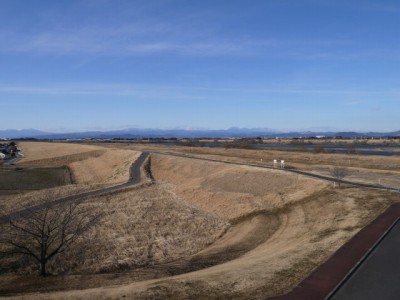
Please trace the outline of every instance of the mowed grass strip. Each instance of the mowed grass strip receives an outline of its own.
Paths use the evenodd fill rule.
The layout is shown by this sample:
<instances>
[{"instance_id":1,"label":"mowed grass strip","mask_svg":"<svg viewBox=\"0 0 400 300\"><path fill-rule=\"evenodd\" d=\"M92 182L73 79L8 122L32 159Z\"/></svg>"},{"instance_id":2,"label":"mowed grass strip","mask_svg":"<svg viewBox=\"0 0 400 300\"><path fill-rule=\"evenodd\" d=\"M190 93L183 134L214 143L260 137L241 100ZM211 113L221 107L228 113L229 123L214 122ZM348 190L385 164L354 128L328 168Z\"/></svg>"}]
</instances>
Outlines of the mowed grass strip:
<instances>
[{"instance_id":1,"label":"mowed grass strip","mask_svg":"<svg viewBox=\"0 0 400 300\"><path fill-rule=\"evenodd\" d=\"M0 169L0 190L4 191L11 190L9 191L18 190L36 190L55 187L70 184L71 180L70 173L67 167L55 167L53 168L24 168L4 169Z\"/></svg>"}]
</instances>

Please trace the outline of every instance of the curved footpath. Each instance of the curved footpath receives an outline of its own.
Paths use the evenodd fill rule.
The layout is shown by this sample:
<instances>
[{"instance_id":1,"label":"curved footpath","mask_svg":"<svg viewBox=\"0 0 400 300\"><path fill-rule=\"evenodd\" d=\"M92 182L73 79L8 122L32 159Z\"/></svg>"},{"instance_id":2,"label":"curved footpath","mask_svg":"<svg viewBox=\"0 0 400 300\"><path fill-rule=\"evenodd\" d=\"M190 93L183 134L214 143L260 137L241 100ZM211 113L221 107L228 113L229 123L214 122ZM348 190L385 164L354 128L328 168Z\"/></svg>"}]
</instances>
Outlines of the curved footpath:
<instances>
[{"instance_id":1,"label":"curved footpath","mask_svg":"<svg viewBox=\"0 0 400 300\"><path fill-rule=\"evenodd\" d=\"M305 299L309 300L336 299L342 299L341 294L343 287L371 254L380 244L400 219L400 203L396 203L391 206L383 213L372 222L360 231L350 240L335 252L332 257L316 269L290 292L283 295L266 299L275 300L290 300ZM234 162L215 159L204 158L170 152L158 152L160 154L224 163L229 164L251 166L277 170L275 168L254 164ZM344 180L335 180L338 182L358 187L390 191L396 192L400 192L400 189L395 188L369 184L365 184ZM293 173L318 179L332 181L332 177L323 176L301 171L288 169L278 169L282 171ZM393 291L393 286L388 290Z\"/></svg>"},{"instance_id":2,"label":"curved footpath","mask_svg":"<svg viewBox=\"0 0 400 300\"><path fill-rule=\"evenodd\" d=\"M325 299L343 283L355 267L362 262L371 250L380 240L385 233L399 217L400 213L400 204L394 204L389 209L361 231L353 238L344 245L327 261L319 267L307 278L296 287L288 294L270 299L282 300L293 299ZM173 272L169 275L180 274L208 267L222 261L218 257L225 249L218 249L218 241L213 252L212 247L205 249L205 253L200 253L178 264L174 263L161 267L160 273L169 272ZM130 172L130 178L128 182L123 184L107 188L58 199L49 204L54 205L76 201L82 201L91 196L100 196L112 192L121 191L129 187L137 185L140 181L140 171L143 164L150 154L149 152L143 152L137 160L132 165ZM249 163L244 163L205 158L170 152L153 151L153 153L176 156L186 158L237 165L251 166L277 170L275 168ZM354 186L399 192L400 190L398 189L341 180L340 182ZM50 203L35 206L28 209L5 216L0 217L0 223L30 211L43 209ZM318 179L332 181L331 177L316 175L311 173L295 170L285 169L281 171L293 173ZM204 265L204 257L210 258L214 263ZM239 253L242 254L251 249L240 249ZM236 258L231 256L229 260ZM225 238L230 237L229 233ZM240 224L241 228L245 224Z\"/></svg>"},{"instance_id":3,"label":"curved footpath","mask_svg":"<svg viewBox=\"0 0 400 300\"><path fill-rule=\"evenodd\" d=\"M400 216L400 203L396 203L391 206L375 220L361 230L350 240L335 252L332 257L316 269L304 280L289 293L281 296L267 298L270 300L290 300L305 299L310 300L335 299L341 299L340 296L336 296L338 292L347 281L365 261L369 256L378 246L398 221ZM361 289L368 289L364 285Z\"/></svg>"},{"instance_id":4,"label":"curved footpath","mask_svg":"<svg viewBox=\"0 0 400 300\"><path fill-rule=\"evenodd\" d=\"M44 204L37 205L5 216L0 216L0 223L17 217L22 214L37 210L43 209L50 205L54 205L63 204L76 201L81 201L89 197L102 195L113 192L120 191L140 183L140 170L145 160L149 157L150 153L153 153L200 160L214 162L236 165L248 166L282 171L328 181L333 181L334 179L330 177L292 169L279 169L252 163L244 163L221 160L216 159L204 158L174 152L154 151L144 151L132 165L130 171L130 177L127 183L122 184L106 188L88 192L72 196L69 196ZM352 186L391 191L400 192L400 189L378 185L366 184L343 180L334 180L338 183L352 185Z\"/></svg>"},{"instance_id":5,"label":"curved footpath","mask_svg":"<svg viewBox=\"0 0 400 300\"><path fill-rule=\"evenodd\" d=\"M42 204L36 205L20 211L12 213L8 215L0 216L0 222L6 222L11 219L15 219L24 214L43 209L47 207L56 205L82 201L90 197L97 196L101 196L110 193L114 192L121 191L127 188L132 187L140 183L141 177L140 171L143 164L148 157L150 152L142 152L140 156L132 164L130 170L130 176L128 182L118 185L110 187L92 191L86 192L76 195L64 197L53 201Z\"/></svg>"}]
</instances>

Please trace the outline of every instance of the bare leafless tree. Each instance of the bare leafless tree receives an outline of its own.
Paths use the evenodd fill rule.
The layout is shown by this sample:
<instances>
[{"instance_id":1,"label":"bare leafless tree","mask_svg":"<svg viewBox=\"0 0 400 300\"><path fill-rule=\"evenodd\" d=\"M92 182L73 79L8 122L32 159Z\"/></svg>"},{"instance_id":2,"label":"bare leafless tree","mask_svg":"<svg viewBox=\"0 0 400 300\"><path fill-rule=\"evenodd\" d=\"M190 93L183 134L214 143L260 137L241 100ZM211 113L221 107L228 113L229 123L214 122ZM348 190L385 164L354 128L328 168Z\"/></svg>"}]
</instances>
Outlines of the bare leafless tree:
<instances>
[{"instance_id":1,"label":"bare leafless tree","mask_svg":"<svg viewBox=\"0 0 400 300\"><path fill-rule=\"evenodd\" d=\"M9 217L7 222L2 224L0 236L0 243L3 244L3 255L19 255L31 257L39 266L40 275L47 276L46 264L55 256L68 250L71 246L81 235L100 220L101 214L97 213L90 209L84 209L77 203L67 203L69 204L50 205L46 205L38 209L25 209L23 212L16 216Z\"/></svg>"},{"instance_id":2,"label":"bare leafless tree","mask_svg":"<svg viewBox=\"0 0 400 300\"><path fill-rule=\"evenodd\" d=\"M334 183L338 183L339 187L341 184L341 182L345 177L349 175L349 170L343 167L335 166L330 171L330 175L332 176Z\"/></svg>"}]
</instances>

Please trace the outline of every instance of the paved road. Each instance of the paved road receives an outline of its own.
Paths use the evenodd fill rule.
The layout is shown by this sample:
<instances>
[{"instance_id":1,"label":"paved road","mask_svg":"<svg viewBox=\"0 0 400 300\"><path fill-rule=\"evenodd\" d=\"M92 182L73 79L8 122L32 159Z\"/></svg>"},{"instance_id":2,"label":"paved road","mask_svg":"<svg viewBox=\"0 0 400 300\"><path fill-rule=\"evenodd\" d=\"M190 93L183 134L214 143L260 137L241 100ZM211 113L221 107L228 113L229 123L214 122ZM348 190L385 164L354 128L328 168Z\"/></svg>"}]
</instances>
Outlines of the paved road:
<instances>
[{"instance_id":1,"label":"paved road","mask_svg":"<svg viewBox=\"0 0 400 300\"><path fill-rule=\"evenodd\" d=\"M15 157L11 159L5 161L3 165L6 166L13 165L17 162L23 158L23 154L22 156L19 152L17 152Z\"/></svg>"},{"instance_id":2,"label":"paved road","mask_svg":"<svg viewBox=\"0 0 400 300\"><path fill-rule=\"evenodd\" d=\"M289 169L278 169L271 167L250 163L244 163L198 157L174 152L162 151L144 151L140 156L132 165L130 172L130 178L127 183L94 191L87 192L77 195L64 197L48 203L39 205L5 216L0 216L0 222L4 222L10 218L16 218L22 214L27 213L33 210L39 210L44 208L49 205L55 205L77 201L81 201L92 196L100 196L104 194L125 189L140 182L140 169L143 163L149 155L150 153L154 153L186 158L229 164L238 165L258 167L284 171L323 180L330 181L334 180L331 177L319 175L302 171ZM385 187L378 185L363 184L344 180L335 180L338 182L355 186L360 187L391 191L400 192L400 189L389 187Z\"/></svg>"},{"instance_id":3,"label":"paved road","mask_svg":"<svg viewBox=\"0 0 400 300\"><path fill-rule=\"evenodd\" d=\"M395 300L400 299L400 287L399 283L400 273L400 223L399 219L396 223L384 238L365 260L361 263L359 268L352 273L351 277L346 280L332 296L327 299L331 300L371 300L382 299ZM276 169L271 167L248 163L233 162L215 159L204 158L172 152L156 152L161 154L193 159L223 163L237 165L260 167L270 169ZM364 184L340 179L340 183L347 184L359 187L400 192L400 189L376 185ZM284 169L279 170L323 180L332 181L331 177L319 175L298 170ZM306 298L298 297L298 294L290 294L282 296L282 299L321 299L317 296L308 294ZM300 286L300 294L310 292ZM316 276L319 281L323 276L317 274ZM322 286L330 280L322 280ZM315 284L315 278L313 278L310 285ZM345 256L349 257L348 252Z\"/></svg>"},{"instance_id":4,"label":"paved road","mask_svg":"<svg viewBox=\"0 0 400 300\"><path fill-rule=\"evenodd\" d=\"M312 173L291 169L279 169L258 164L250 163L244 163L228 161L215 159L204 158L173 152L152 151L152 153L155 153L167 155L179 157L195 159L206 161L216 162L237 165L257 167L268 169L278 170L314 178L328 181L332 182L334 179L328 176L319 175ZM345 180L334 180L337 182L342 184L346 184L354 186L375 189L390 191L400 192L400 189L380 185L366 184Z\"/></svg>"},{"instance_id":5,"label":"paved road","mask_svg":"<svg viewBox=\"0 0 400 300\"><path fill-rule=\"evenodd\" d=\"M397 254L400 253L400 222L393 230L393 237L384 240L368 259L341 288L337 292L331 299L337 300L358 299L399 299L400 291L400 287L397 282L400 274L400 261ZM78 195L65 197L51 202L51 205L54 205L76 201L82 201L91 196L98 196L115 191L123 190L128 187L134 186L140 182L140 175L141 167L148 156L150 152L143 152L137 160L132 165L130 171L130 177L127 183L99 190L83 193ZM276 169L274 168L252 163L244 163L197 157L174 152L152 151L154 153L221 163L236 165L259 167L269 169ZM0 222L4 222L12 218L17 218L21 215L30 211L44 209L49 203L32 207L26 210L9 215L0 217ZM371 185L342 180L341 183L362 187L377 189L391 190L399 192L400 190L388 187L384 187L376 185ZM332 181L332 178L296 170L285 169L280 171L293 173L324 180ZM384 269L379 269L382 265ZM390 288L386 288L389 284ZM381 288L385 285L385 289Z\"/></svg>"},{"instance_id":6,"label":"paved road","mask_svg":"<svg viewBox=\"0 0 400 300\"><path fill-rule=\"evenodd\" d=\"M371 253L367 257L363 262L339 288L334 295L329 298L331 300L377 300L375 299L395 300L400 299L400 287L399 283L400 273L400 261L399 257L400 249L400 223L398 220L395 225Z\"/></svg>"},{"instance_id":7,"label":"paved road","mask_svg":"<svg viewBox=\"0 0 400 300\"><path fill-rule=\"evenodd\" d=\"M72 202L81 201L89 197L96 196L100 196L108 193L117 191L122 190L140 183L141 179L140 173L141 167L146 159L149 155L149 152L142 152L142 153L137 160L133 162L130 171L130 178L126 183L106 188L93 191L86 192L76 195L64 197L47 203L38 205L7 215L0 217L0 222L6 222L10 219L15 219L22 215L35 211L43 209L49 206L68 203Z\"/></svg>"}]
</instances>

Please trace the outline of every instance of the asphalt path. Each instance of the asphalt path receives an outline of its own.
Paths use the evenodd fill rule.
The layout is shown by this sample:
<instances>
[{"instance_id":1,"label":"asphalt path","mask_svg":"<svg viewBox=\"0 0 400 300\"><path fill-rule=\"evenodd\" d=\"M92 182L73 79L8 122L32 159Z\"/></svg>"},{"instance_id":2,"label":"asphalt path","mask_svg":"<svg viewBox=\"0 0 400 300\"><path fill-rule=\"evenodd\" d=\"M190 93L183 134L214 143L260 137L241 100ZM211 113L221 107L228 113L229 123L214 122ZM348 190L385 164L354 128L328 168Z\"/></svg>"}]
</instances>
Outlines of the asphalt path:
<instances>
[{"instance_id":1,"label":"asphalt path","mask_svg":"<svg viewBox=\"0 0 400 300\"><path fill-rule=\"evenodd\" d=\"M142 152L138 159L133 162L130 169L130 176L128 182L118 185L114 186L93 191L85 192L77 195L69 196L57 199L53 201L33 206L8 215L0 216L0 222L6 222L10 220L15 219L35 211L41 210L47 207L56 205L69 203L82 201L90 197L104 195L113 192L119 191L138 184L141 180L141 167L149 155L149 152Z\"/></svg>"},{"instance_id":2,"label":"asphalt path","mask_svg":"<svg viewBox=\"0 0 400 300\"><path fill-rule=\"evenodd\" d=\"M15 157L11 159L5 161L3 165L6 166L13 165L17 162L23 158L23 156L17 152Z\"/></svg>"},{"instance_id":3,"label":"asphalt path","mask_svg":"<svg viewBox=\"0 0 400 300\"><path fill-rule=\"evenodd\" d=\"M400 192L400 189L378 185L367 184L343 180L334 179L330 177L292 169L282 169L265 166L257 164L236 162L216 159L198 157L174 152L164 151L144 151L132 165L130 170L130 174L128 182L118 185L106 188L65 197L43 204L33 206L17 212L4 216L0 216L0 222L4 222L13 219L18 218L33 211L41 210L49 206L84 200L89 197L102 195L108 193L122 190L137 184L140 182L140 169L147 157L152 153L167 155L185 158L195 159L205 161L215 162L234 165L254 167L275 170L279 170L283 172L287 172L296 174L327 181L335 181L342 184L346 184L359 187L383 190L389 191Z\"/></svg>"},{"instance_id":4,"label":"asphalt path","mask_svg":"<svg viewBox=\"0 0 400 300\"><path fill-rule=\"evenodd\" d=\"M292 173L309 177L317 179L324 180L332 182L334 181L341 184L346 184L358 187L383 190L389 191L400 192L400 189L378 185L360 183L346 180L338 180L328 176L319 175L312 173L291 169L284 169L271 167L258 164L246 163L235 162L215 159L205 158L198 157L180 153L172 152L152 151L152 153L162 154L167 155L185 158L195 159L200 160L214 162L229 164L236 165L257 167L262 168Z\"/></svg>"},{"instance_id":5,"label":"asphalt path","mask_svg":"<svg viewBox=\"0 0 400 300\"><path fill-rule=\"evenodd\" d=\"M49 206L68 203L77 201L81 201L89 197L100 196L108 193L122 190L137 184L140 182L140 170L142 165L148 156L152 153L160 154L192 159L236 165L256 167L292 173L322 180L331 181L335 181L342 184L346 184L359 187L383 190L389 191L400 192L400 189L378 185L365 184L344 180L337 180L330 177L292 169L281 169L265 166L259 164L235 162L223 160L207 158L203 158L169 151L144 151L132 165L130 171L130 177L127 183L122 184L106 188L65 197L43 204L38 205L10 214L11 215L0 216L0 222L4 222L10 219L17 218L30 212L43 209Z\"/></svg>"},{"instance_id":6,"label":"asphalt path","mask_svg":"<svg viewBox=\"0 0 400 300\"><path fill-rule=\"evenodd\" d=\"M400 223L398 220L379 244L376 246L359 266L353 271L349 277L336 291L329 299L332 300L373 300L377 299L394 300L400 299L400 287L399 283L400 271L400 261L399 257L400 249Z\"/></svg>"},{"instance_id":7,"label":"asphalt path","mask_svg":"<svg viewBox=\"0 0 400 300\"><path fill-rule=\"evenodd\" d=\"M356 299L399 299L400 291L400 287L397 282L400 274L400 259L397 257L400 250L400 221L390 232L367 257L364 263L352 273L351 277L347 278L341 286L337 289L335 294L330 299L339 300ZM118 191L137 185L141 180L141 168L144 162L151 153L167 155L185 158L236 165L249 166L282 171L310 177L322 180L334 181L331 177L319 175L302 171L289 169L279 169L263 165L252 163L244 163L215 159L198 157L174 152L164 151L144 151L139 157L131 166L129 179L126 183L98 190L82 193L78 195L64 197L51 202L34 206L9 215L1 216L0 223L23 216L24 214L43 209L49 206L73 202L78 202L94 196L99 196ZM345 180L334 180L340 183L360 187L400 192L400 189L378 185L364 184Z\"/></svg>"}]
</instances>

